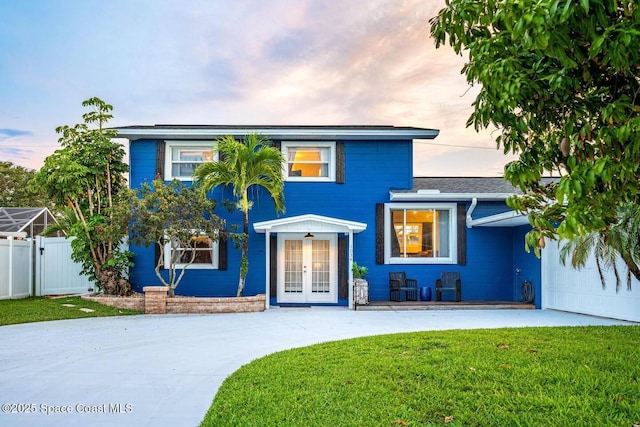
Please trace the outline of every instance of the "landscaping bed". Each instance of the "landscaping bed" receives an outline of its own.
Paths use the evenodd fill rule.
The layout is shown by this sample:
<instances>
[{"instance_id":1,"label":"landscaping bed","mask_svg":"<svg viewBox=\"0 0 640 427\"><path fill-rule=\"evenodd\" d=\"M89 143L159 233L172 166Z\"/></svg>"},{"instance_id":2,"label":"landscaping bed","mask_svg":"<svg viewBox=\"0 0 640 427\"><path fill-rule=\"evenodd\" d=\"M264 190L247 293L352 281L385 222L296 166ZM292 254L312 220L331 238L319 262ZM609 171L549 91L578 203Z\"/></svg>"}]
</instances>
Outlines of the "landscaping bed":
<instances>
[{"instance_id":1,"label":"landscaping bed","mask_svg":"<svg viewBox=\"0 0 640 427\"><path fill-rule=\"evenodd\" d=\"M264 311L266 299L264 294L245 297L203 297L181 296L168 297L167 288L162 286L150 286L144 288L145 294L136 294L127 297L113 296L84 296L83 298L116 308L144 311L147 314L201 314L255 312Z\"/></svg>"},{"instance_id":2,"label":"landscaping bed","mask_svg":"<svg viewBox=\"0 0 640 427\"><path fill-rule=\"evenodd\" d=\"M135 293L134 295L124 297L120 296L91 295L82 296L83 299L92 301L112 307L123 309L135 310L145 312L144 295Z\"/></svg>"}]
</instances>

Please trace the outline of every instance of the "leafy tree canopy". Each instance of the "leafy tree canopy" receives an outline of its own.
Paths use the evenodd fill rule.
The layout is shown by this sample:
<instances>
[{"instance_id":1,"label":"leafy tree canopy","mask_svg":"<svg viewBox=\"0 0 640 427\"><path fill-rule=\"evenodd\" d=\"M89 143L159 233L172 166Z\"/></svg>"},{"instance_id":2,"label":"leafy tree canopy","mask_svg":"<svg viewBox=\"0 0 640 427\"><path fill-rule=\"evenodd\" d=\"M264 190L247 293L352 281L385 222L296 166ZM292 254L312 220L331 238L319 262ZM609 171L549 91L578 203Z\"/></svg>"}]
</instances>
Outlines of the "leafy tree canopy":
<instances>
[{"instance_id":1,"label":"leafy tree canopy","mask_svg":"<svg viewBox=\"0 0 640 427\"><path fill-rule=\"evenodd\" d=\"M640 4L631 0L510 0L498 2L491 0L447 0L446 8L431 20L431 32L437 47L448 42L458 54L467 54L469 59L462 70L471 85L481 84L481 89L473 104L475 110L467 122L478 130L494 124L499 130L496 142L505 152L519 154L519 159L505 166L505 177L525 192L524 196L512 198L508 203L515 209L527 212L534 229L527 237L527 243L536 247L544 245L541 237L568 238L609 227L617 221L619 207L627 203L639 203L640 169ZM541 176L551 172L561 175L560 181L544 186L540 184Z\"/></svg>"},{"instance_id":2,"label":"leafy tree canopy","mask_svg":"<svg viewBox=\"0 0 640 427\"><path fill-rule=\"evenodd\" d=\"M52 203L28 186L29 181L35 176L36 171L19 166L7 161L0 161L0 207L52 207Z\"/></svg>"},{"instance_id":3,"label":"leafy tree canopy","mask_svg":"<svg viewBox=\"0 0 640 427\"><path fill-rule=\"evenodd\" d=\"M195 261L199 239L206 239L211 242L220 238L224 228L224 222L214 214L216 202L207 198L205 194L194 187L188 187L178 180L166 184L160 179L156 179L150 184L146 182L131 197L131 242L144 246L156 245L159 252L154 271L162 284L169 287L171 297L183 277L185 270ZM164 263L165 255L165 246L168 242L170 253L168 265ZM177 264L185 264L187 267L178 271ZM166 275L160 270L164 267L167 271Z\"/></svg>"},{"instance_id":4,"label":"leafy tree canopy","mask_svg":"<svg viewBox=\"0 0 640 427\"><path fill-rule=\"evenodd\" d=\"M66 235L76 237L72 243L72 259L83 264L83 272L93 279L108 294L128 294L131 286L125 278L129 263L128 252L120 250L119 246L128 234L126 210L121 209L122 203L126 202L127 188L125 176L129 166L123 161L125 153L122 145L111 141L117 134L115 130L104 128L105 124L112 118L111 112L113 107L98 98L92 98L83 102L83 106L92 108L83 117L84 122L73 126L61 126L56 129L62 147L46 158L44 165L34 178L32 185L58 205L68 207L69 230Z\"/></svg>"}]
</instances>

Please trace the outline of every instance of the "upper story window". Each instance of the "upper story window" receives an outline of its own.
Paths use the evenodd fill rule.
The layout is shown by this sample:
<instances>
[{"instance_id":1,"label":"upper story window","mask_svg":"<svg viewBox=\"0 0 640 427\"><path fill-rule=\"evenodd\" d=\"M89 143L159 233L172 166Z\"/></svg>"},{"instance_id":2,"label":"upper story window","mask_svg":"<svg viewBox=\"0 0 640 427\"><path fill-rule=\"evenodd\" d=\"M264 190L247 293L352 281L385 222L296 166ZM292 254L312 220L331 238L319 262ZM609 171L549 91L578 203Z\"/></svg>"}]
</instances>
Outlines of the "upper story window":
<instances>
[{"instance_id":1,"label":"upper story window","mask_svg":"<svg viewBox=\"0 0 640 427\"><path fill-rule=\"evenodd\" d=\"M282 142L281 146L283 155L285 159L285 169L284 173L286 181L336 181L336 142Z\"/></svg>"},{"instance_id":2,"label":"upper story window","mask_svg":"<svg viewBox=\"0 0 640 427\"><path fill-rule=\"evenodd\" d=\"M456 213L456 204L426 204L385 204L385 257L387 263L400 264L420 263L451 264L456 263L457 250Z\"/></svg>"},{"instance_id":3,"label":"upper story window","mask_svg":"<svg viewBox=\"0 0 640 427\"><path fill-rule=\"evenodd\" d=\"M180 179L178 180L190 181L197 166L205 162L210 161L217 160L217 154L213 151L213 142L187 141L166 141L165 170L165 180Z\"/></svg>"}]
</instances>

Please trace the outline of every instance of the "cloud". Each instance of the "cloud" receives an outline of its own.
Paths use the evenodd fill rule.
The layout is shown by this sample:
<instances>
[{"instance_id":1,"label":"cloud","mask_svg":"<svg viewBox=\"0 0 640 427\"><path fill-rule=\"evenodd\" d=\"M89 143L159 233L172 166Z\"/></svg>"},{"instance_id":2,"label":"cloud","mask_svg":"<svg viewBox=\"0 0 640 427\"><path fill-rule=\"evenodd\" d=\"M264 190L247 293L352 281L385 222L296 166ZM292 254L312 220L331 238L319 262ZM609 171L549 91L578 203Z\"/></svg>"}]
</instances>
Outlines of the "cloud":
<instances>
[{"instance_id":1,"label":"cloud","mask_svg":"<svg viewBox=\"0 0 640 427\"><path fill-rule=\"evenodd\" d=\"M6 129L0 129L0 142L13 138L23 136L31 136L32 132L31 131L27 131L16 129L8 129L4 128Z\"/></svg>"},{"instance_id":2,"label":"cloud","mask_svg":"<svg viewBox=\"0 0 640 427\"><path fill-rule=\"evenodd\" d=\"M12 147L6 147L0 146L0 151L5 159L14 163L18 160L26 160L30 159L33 150L28 150Z\"/></svg>"},{"instance_id":3,"label":"cloud","mask_svg":"<svg viewBox=\"0 0 640 427\"><path fill-rule=\"evenodd\" d=\"M0 117L8 131L29 128L34 133L14 134L0 131L0 142L11 139L13 149L34 148L28 165L35 168L56 146L55 126L81 121L81 101L95 95L114 106L113 126L165 123L188 124L316 124L320 125L377 124L435 128L441 131L434 145L417 144L415 173L422 176L441 166L432 162L450 162L448 173L495 174L494 157L487 155L496 145L489 131L478 133L465 127L478 88L470 88L460 72L466 60L445 46L437 50L430 36L429 20L445 5L445 0L296 0L245 0L238 2L214 2L207 0L192 0L187 4L173 0L138 1L114 0L97 5L74 2L37 3L0 2L0 11L11 17L10 25L0 29L0 44L6 57L14 59L0 73L6 84L0 88ZM464 154L460 144L475 152L475 162L451 162L444 154ZM124 17L134 25L112 26Z\"/></svg>"},{"instance_id":4,"label":"cloud","mask_svg":"<svg viewBox=\"0 0 640 427\"><path fill-rule=\"evenodd\" d=\"M32 156L33 150L29 149L25 149L19 146L20 142L33 136L33 132L24 130L7 128L0 128L0 150L3 159L14 162L19 161L23 164L25 160L29 160ZM8 141L12 146L3 146L1 144Z\"/></svg>"}]
</instances>

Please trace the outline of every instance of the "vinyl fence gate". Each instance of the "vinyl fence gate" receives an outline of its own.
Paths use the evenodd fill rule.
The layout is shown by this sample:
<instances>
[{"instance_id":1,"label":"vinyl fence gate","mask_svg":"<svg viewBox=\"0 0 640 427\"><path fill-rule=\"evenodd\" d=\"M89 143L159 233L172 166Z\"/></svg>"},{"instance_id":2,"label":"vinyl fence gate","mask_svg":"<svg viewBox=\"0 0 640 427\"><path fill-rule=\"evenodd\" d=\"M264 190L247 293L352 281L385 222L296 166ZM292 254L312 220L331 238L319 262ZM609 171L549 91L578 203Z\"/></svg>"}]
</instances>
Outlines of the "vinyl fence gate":
<instances>
[{"instance_id":1,"label":"vinyl fence gate","mask_svg":"<svg viewBox=\"0 0 640 427\"><path fill-rule=\"evenodd\" d=\"M51 295L74 294L80 294L89 292L93 290L94 284L89 280L87 276L81 274L82 266L71 259L71 240L63 237L48 237L36 236L35 255L35 295L40 296Z\"/></svg>"}]
</instances>

